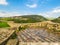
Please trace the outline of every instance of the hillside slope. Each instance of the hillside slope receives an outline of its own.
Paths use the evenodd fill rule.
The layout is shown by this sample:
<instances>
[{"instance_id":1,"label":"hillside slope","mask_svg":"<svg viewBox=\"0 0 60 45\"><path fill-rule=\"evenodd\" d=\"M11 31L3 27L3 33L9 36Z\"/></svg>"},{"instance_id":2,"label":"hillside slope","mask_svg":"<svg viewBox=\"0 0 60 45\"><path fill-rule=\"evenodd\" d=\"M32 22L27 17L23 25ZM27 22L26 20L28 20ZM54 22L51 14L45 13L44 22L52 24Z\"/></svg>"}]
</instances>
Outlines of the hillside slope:
<instances>
[{"instance_id":1,"label":"hillside slope","mask_svg":"<svg viewBox=\"0 0 60 45\"><path fill-rule=\"evenodd\" d=\"M36 15L26 15L24 16L17 16L12 18L14 22L19 23L32 23L37 22L46 21L47 19L42 16Z\"/></svg>"},{"instance_id":2,"label":"hillside slope","mask_svg":"<svg viewBox=\"0 0 60 45\"><path fill-rule=\"evenodd\" d=\"M53 20L50 20L53 22L60 23L60 17L57 18Z\"/></svg>"},{"instance_id":3,"label":"hillside slope","mask_svg":"<svg viewBox=\"0 0 60 45\"><path fill-rule=\"evenodd\" d=\"M0 19L2 20L4 20L7 21L5 20L10 21L14 21L16 23L32 23L37 22L46 21L48 20L44 17L39 15L26 15L22 16L18 16L8 17L4 17Z\"/></svg>"}]
</instances>

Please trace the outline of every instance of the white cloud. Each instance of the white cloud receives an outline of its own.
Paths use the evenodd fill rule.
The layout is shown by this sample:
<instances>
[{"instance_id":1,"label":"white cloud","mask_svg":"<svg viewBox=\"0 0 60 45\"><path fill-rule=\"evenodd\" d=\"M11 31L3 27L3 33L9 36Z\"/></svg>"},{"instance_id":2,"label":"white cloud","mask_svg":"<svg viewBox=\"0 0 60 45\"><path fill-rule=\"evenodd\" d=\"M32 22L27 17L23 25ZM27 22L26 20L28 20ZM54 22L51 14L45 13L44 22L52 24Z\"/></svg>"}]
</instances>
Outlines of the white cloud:
<instances>
[{"instance_id":1,"label":"white cloud","mask_svg":"<svg viewBox=\"0 0 60 45\"><path fill-rule=\"evenodd\" d=\"M60 13L60 7L55 7L57 8L54 8L52 12L55 13Z\"/></svg>"},{"instance_id":2,"label":"white cloud","mask_svg":"<svg viewBox=\"0 0 60 45\"><path fill-rule=\"evenodd\" d=\"M39 6L42 7L40 6L45 6L43 5L49 1L51 0L28 0L27 4L25 5L30 8L35 8ZM41 4L38 4L39 3Z\"/></svg>"},{"instance_id":3,"label":"white cloud","mask_svg":"<svg viewBox=\"0 0 60 45\"><path fill-rule=\"evenodd\" d=\"M28 0L26 4L24 5L30 8L36 8L38 5L39 0Z\"/></svg>"},{"instance_id":4,"label":"white cloud","mask_svg":"<svg viewBox=\"0 0 60 45\"><path fill-rule=\"evenodd\" d=\"M44 13L40 13L38 14L46 17L56 17L60 16L60 7L58 8L59 7L55 8L52 10Z\"/></svg>"},{"instance_id":5,"label":"white cloud","mask_svg":"<svg viewBox=\"0 0 60 45\"><path fill-rule=\"evenodd\" d=\"M37 6L37 4L31 4L33 5L27 4L26 5L27 7L32 8L36 8Z\"/></svg>"},{"instance_id":6,"label":"white cloud","mask_svg":"<svg viewBox=\"0 0 60 45\"><path fill-rule=\"evenodd\" d=\"M11 13L7 12L0 12L0 17L6 17L15 16L19 16L22 15L16 12L11 12L13 13L9 12Z\"/></svg>"},{"instance_id":7,"label":"white cloud","mask_svg":"<svg viewBox=\"0 0 60 45\"><path fill-rule=\"evenodd\" d=\"M0 0L0 5L8 5L8 4L7 0Z\"/></svg>"}]
</instances>

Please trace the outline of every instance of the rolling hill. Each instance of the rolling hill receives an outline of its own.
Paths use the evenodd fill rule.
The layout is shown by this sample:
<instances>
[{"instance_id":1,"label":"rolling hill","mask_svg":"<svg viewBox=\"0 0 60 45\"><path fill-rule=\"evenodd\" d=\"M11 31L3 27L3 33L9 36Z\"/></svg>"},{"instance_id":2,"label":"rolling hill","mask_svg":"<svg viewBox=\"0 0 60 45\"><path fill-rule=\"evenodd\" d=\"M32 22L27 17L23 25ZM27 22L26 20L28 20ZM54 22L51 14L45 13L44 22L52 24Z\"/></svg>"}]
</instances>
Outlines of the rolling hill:
<instances>
[{"instance_id":1,"label":"rolling hill","mask_svg":"<svg viewBox=\"0 0 60 45\"><path fill-rule=\"evenodd\" d=\"M1 20L12 21L14 21L16 23L32 23L37 22L46 21L48 20L44 17L39 15L25 15L23 16L17 16L9 17L5 17L1 18Z\"/></svg>"},{"instance_id":2,"label":"rolling hill","mask_svg":"<svg viewBox=\"0 0 60 45\"><path fill-rule=\"evenodd\" d=\"M60 17L57 18L53 20L50 20L53 22L60 23Z\"/></svg>"},{"instance_id":3,"label":"rolling hill","mask_svg":"<svg viewBox=\"0 0 60 45\"><path fill-rule=\"evenodd\" d=\"M11 17L12 20L16 23L32 23L36 22L47 21L47 19L45 17L37 15L26 15L24 16L19 16Z\"/></svg>"}]
</instances>

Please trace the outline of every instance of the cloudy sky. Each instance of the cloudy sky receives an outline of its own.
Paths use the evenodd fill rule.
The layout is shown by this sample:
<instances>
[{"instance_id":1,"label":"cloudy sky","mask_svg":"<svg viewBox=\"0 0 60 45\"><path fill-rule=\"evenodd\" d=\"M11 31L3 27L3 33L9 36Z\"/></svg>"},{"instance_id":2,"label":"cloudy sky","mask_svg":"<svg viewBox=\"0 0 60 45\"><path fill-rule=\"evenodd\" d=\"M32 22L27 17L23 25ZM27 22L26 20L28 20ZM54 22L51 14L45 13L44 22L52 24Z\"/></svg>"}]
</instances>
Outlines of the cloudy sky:
<instances>
[{"instance_id":1,"label":"cloudy sky","mask_svg":"<svg viewBox=\"0 0 60 45\"><path fill-rule=\"evenodd\" d=\"M1 17L5 16L3 17L11 16L16 16L30 14L36 14L41 15L45 17L56 17L60 16L60 0L0 0L0 17Z\"/></svg>"}]
</instances>

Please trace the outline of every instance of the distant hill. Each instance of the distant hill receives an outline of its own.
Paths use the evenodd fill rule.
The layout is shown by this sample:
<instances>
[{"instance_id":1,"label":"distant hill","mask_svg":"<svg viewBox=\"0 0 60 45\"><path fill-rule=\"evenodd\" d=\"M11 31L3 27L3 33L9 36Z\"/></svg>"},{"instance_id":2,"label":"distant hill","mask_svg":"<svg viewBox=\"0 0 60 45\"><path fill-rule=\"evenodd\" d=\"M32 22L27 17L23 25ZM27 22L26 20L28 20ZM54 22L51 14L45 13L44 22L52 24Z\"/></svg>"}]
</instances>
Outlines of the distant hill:
<instances>
[{"instance_id":1,"label":"distant hill","mask_svg":"<svg viewBox=\"0 0 60 45\"><path fill-rule=\"evenodd\" d=\"M19 22L22 23L27 23L25 22L29 23L32 23L37 22L46 21L47 19L42 16L36 15L24 15L26 16L21 16L14 19L18 19ZM16 20L15 20L16 23L18 21Z\"/></svg>"},{"instance_id":2,"label":"distant hill","mask_svg":"<svg viewBox=\"0 0 60 45\"><path fill-rule=\"evenodd\" d=\"M60 17L57 18L53 20L50 20L53 22L60 23Z\"/></svg>"},{"instance_id":3,"label":"distant hill","mask_svg":"<svg viewBox=\"0 0 60 45\"><path fill-rule=\"evenodd\" d=\"M10 21L14 21L16 23L31 23L44 21L48 20L44 17L39 15L27 15L23 16L17 16L6 18L3 19Z\"/></svg>"}]
</instances>

